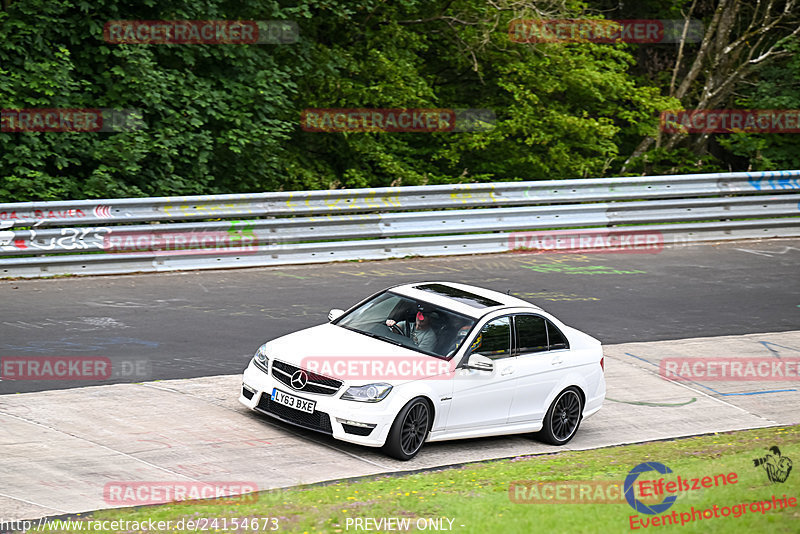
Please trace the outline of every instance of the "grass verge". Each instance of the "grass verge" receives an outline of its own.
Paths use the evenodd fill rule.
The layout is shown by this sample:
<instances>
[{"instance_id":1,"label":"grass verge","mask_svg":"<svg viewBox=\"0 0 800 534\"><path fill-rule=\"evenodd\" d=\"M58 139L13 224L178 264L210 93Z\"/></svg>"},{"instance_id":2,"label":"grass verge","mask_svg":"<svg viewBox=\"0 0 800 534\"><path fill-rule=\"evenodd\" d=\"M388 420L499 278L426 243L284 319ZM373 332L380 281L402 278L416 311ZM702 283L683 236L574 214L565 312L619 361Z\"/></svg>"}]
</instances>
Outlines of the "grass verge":
<instances>
[{"instance_id":1,"label":"grass verge","mask_svg":"<svg viewBox=\"0 0 800 534\"><path fill-rule=\"evenodd\" d=\"M170 532L270 532L277 525L277 532L405 532L402 522L378 523L389 518L406 519L410 531L428 531L528 533L662 532L701 532L705 533L750 532L793 533L800 531L800 505L765 511L751 508L749 503L784 498L800 498L800 466L791 471L784 482L771 482L764 465L756 466L752 460L765 457L771 447L779 447L782 456L800 462L800 425L724 433L683 439L493 461L402 476L384 476L259 493L256 502L174 504L98 511L68 518L100 526L104 520L108 529L62 528L62 532L153 532L152 525L160 521L172 521ZM659 516L637 512L621 497L612 503L599 503L601 487L605 498L619 496L608 484L622 483L633 467L644 462L660 462L673 471L662 476L653 471L640 474L639 481L662 479L666 482L700 478L700 489L677 492L675 504ZM573 481L580 485L593 481L592 491L581 493L561 481ZM662 526L653 523L653 517L677 516L677 524ZM698 519L692 511L712 510L716 504L718 517ZM558 481L565 489L558 493L558 485L545 492L541 484ZM717 486L702 488L705 475L719 482ZM720 473L736 481L721 485ZM539 504L530 503L536 495L549 501ZM682 514L692 515L692 519L681 526ZM112 530L110 521L128 521ZM67 524L49 523L50 532ZM511 488L514 481L531 481ZM634 485L638 496L642 487ZM175 527L183 519L182 529ZM721 517L726 508L730 515ZM187 521L196 522L190 529Z\"/></svg>"}]
</instances>

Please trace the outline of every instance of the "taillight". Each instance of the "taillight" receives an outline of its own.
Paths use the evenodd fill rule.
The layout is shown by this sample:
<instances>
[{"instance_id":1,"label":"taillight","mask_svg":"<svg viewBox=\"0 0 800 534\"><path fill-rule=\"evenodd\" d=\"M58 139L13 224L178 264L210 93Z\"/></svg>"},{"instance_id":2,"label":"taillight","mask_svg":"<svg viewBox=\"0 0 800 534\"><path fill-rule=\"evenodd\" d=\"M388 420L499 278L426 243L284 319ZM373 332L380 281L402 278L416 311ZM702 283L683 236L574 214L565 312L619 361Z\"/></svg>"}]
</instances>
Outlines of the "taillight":
<instances>
[{"instance_id":1,"label":"taillight","mask_svg":"<svg viewBox=\"0 0 800 534\"><path fill-rule=\"evenodd\" d=\"M601 368L603 371L604 373L604 357L601 357L601 361L600 362Z\"/></svg>"}]
</instances>

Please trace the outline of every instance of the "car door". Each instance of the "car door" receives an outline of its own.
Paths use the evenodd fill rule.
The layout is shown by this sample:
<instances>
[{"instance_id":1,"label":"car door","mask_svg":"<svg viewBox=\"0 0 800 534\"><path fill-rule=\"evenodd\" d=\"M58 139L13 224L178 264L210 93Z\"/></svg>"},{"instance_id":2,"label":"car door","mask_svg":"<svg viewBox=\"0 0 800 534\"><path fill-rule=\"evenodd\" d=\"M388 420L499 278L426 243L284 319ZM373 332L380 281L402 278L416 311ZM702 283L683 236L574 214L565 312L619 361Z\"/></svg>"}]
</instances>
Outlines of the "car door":
<instances>
[{"instance_id":1,"label":"car door","mask_svg":"<svg viewBox=\"0 0 800 534\"><path fill-rule=\"evenodd\" d=\"M471 343L470 348L462 361L466 362L471 353L479 353L493 360L494 368L491 372L465 369L457 369L452 380L452 397L445 428L448 430L469 429L504 425L507 421L514 390L512 383L515 376L515 364L512 355L512 332L510 315L491 320L484 325Z\"/></svg>"},{"instance_id":2,"label":"car door","mask_svg":"<svg viewBox=\"0 0 800 534\"><path fill-rule=\"evenodd\" d=\"M537 422L543 419L548 408L547 401L554 389L558 386L565 371L569 352L567 340L552 322L537 314L518 314L513 317L513 323L515 339L516 369L517 378L509 415L509 423Z\"/></svg>"}]
</instances>

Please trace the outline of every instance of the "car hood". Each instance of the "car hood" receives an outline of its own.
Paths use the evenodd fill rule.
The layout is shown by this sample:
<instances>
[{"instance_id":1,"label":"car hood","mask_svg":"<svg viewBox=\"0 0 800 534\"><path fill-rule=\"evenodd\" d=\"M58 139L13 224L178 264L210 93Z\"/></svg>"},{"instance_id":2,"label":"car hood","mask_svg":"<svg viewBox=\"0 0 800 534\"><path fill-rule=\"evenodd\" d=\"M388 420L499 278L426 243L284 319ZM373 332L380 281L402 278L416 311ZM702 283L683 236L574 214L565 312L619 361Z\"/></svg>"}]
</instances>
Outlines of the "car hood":
<instances>
[{"instance_id":1,"label":"car hood","mask_svg":"<svg viewBox=\"0 0 800 534\"><path fill-rule=\"evenodd\" d=\"M285 335L268 343L266 349L269 359L277 359L328 376L350 382L386 382L392 384L398 384L414 380L446 373L451 370L452 362L440 359L341 327L328 323ZM373 365L369 362L380 362Z\"/></svg>"}]
</instances>

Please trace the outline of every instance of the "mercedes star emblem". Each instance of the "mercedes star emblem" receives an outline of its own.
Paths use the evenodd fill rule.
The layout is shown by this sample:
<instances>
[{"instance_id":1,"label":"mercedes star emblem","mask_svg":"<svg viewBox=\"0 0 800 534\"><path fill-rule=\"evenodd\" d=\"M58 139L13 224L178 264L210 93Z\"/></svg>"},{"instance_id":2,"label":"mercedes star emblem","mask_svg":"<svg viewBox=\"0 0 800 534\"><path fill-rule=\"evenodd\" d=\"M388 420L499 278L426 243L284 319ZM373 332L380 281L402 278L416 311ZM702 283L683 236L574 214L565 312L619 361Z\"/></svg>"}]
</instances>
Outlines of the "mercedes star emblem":
<instances>
[{"instance_id":1,"label":"mercedes star emblem","mask_svg":"<svg viewBox=\"0 0 800 534\"><path fill-rule=\"evenodd\" d=\"M306 385L308 381L308 376L306 372L302 370L298 370L292 375L291 380L291 386L295 389L299 390L303 389Z\"/></svg>"}]
</instances>

